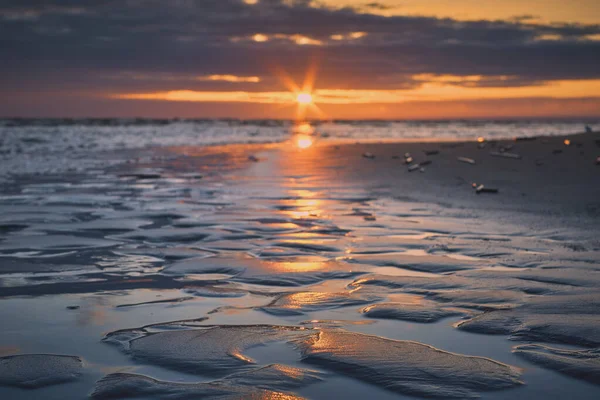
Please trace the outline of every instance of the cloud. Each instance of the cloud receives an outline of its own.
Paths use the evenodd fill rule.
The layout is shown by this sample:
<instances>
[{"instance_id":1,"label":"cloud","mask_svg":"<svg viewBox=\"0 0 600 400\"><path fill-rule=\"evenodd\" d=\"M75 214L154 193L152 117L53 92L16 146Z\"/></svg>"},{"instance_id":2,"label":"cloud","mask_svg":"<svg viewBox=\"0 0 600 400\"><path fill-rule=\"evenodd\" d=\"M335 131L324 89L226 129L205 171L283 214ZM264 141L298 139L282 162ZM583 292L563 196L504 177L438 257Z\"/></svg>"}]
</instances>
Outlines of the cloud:
<instances>
[{"instance_id":1,"label":"cloud","mask_svg":"<svg viewBox=\"0 0 600 400\"><path fill-rule=\"evenodd\" d=\"M282 69L297 82L301 82L310 63L318 63L316 87L329 90L404 90L419 87L427 82L434 84L448 76L456 77L453 86L489 88L517 88L555 81L600 79L600 25L534 23L528 17L504 21L461 21L428 17L394 15L386 17L368 12L381 8L379 3L365 3L367 8L329 8L309 0L262 0L255 2L236 0L101 0L14 0L4 1L0 7L0 50L4 58L0 70L0 91L6 94L21 91L57 93L62 91L101 94L148 93L188 90L198 92L232 91L269 93L285 90L273 73ZM124 71L145 79L132 79Z\"/></svg>"}]
</instances>

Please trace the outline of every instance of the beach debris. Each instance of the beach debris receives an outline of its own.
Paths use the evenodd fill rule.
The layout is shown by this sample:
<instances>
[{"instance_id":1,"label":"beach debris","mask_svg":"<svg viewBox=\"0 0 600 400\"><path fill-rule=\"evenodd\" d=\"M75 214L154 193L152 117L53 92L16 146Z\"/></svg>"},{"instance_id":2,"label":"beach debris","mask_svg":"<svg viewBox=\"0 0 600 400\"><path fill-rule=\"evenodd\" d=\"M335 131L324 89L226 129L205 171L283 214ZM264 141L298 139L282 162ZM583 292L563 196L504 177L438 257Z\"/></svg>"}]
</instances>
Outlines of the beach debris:
<instances>
[{"instance_id":1,"label":"beach debris","mask_svg":"<svg viewBox=\"0 0 600 400\"><path fill-rule=\"evenodd\" d=\"M409 154L408 152L404 154L404 161L406 165L411 164L414 160L410 153Z\"/></svg>"},{"instance_id":2,"label":"beach debris","mask_svg":"<svg viewBox=\"0 0 600 400\"><path fill-rule=\"evenodd\" d=\"M461 162L466 163L473 165L475 164L475 160L471 159L472 158L462 157L458 157L457 160Z\"/></svg>"},{"instance_id":3,"label":"beach debris","mask_svg":"<svg viewBox=\"0 0 600 400\"><path fill-rule=\"evenodd\" d=\"M419 170L421 171L419 172L425 172L425 170L423 167L431 164L433 162L430 160L425 160L420 163L418 163L412 164L408 166L408 170L409 172L413 172Z\"/></svg>"},{"instance_id":4,"label":"beach debris","mask_svg":"<svg viewBox=\"0 0 600 400\"><path fill-rule=\"evenodd\" d=\"M495 194L499 192L499 190L495 188L492 188L486 187L482 184L481 184L476 187L476 192L477 194L486 193L491 193Z\"/></svg>"},{"instance_id":5,"label":"beach debris","mask_svg":"<svg viewBox=\"0 0 600 400\"><path fill-rule=\"evenodd\" d=\"M375 155L369 152L366 152L362 154L363 157L369 159L374 159L375 157Z\"/></svg>"},{"instance_id":6,"label":"beach debris","mask_svg":"<svg viewBox=\"0 0 600 400\"><path fill-rule=\"evenodd\" d=\"M259 158L254 155L250 155L248 158L249 161L254 162L258 162L260 161Z\"/></svg>"},{"instance_id":7,"label":"beach debris","mask_svg":"<svg viewBox=\"0 0 600 400\"><path fill-rule=\"evenodd\" d=\"M515 153L503 152L497 152L493 151L495 152L490 152L490 155L495 157L499 157L513 159L520 159L522 158L521 155Z\"/></svg>"},{"instance_id":8,"label":"beach debris","mask_svg":"<svg viewBox=\"0 0 600 400\"><path fill-rule=\"evenodd\" d=\"M425 155L429 156L434 155L435 155L439 154L439 150L424 150Z\"/></svg>"}]
</instances>

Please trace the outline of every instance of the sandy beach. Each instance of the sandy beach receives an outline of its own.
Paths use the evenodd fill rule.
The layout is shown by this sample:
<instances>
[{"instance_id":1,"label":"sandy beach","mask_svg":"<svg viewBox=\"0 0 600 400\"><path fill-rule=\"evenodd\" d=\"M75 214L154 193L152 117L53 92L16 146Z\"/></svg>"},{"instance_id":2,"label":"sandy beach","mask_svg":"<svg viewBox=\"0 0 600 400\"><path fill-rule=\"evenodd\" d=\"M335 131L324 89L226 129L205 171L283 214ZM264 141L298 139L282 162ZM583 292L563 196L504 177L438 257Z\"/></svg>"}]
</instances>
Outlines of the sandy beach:
<instances>
[{"instance_id":1,"label":"sandy beach","mask_svg":"<svg viewBox=\"0 0 600 400\"><path fill-rule=\"evenodd\" d=\"M262 398L382 398L562 398L595 399L600 395L600 170L600 134L588 134L501 140L346 142L320 139L318 135L294 135L285 143L212 146L183 145L96 153L95 164L71 173L28 175L3 181L0 199L0 390L0 398L59 399L66 398Z\"/></svg>"}]
</instances>

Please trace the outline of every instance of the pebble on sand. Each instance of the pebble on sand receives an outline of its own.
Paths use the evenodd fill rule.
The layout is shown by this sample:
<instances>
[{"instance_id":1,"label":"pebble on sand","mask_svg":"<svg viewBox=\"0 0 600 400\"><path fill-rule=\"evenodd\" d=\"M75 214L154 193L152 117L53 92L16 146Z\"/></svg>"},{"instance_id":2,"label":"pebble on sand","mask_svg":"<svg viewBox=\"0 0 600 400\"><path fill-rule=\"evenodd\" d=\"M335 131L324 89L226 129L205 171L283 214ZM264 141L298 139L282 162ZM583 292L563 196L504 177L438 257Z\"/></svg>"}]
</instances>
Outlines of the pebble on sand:
<instances>
[{"instance_id":1,"label":"pebble on sand","mask_svg":"<svg viewBox=\"0 0 600 400\"><path fill-rule=\"evenodd\" d=\"M370 159L374 159L375 157L375 155L369 152L364 152L362 156L365 158Z\"/></svg>"},{"instance_id":2,"label":"pebble on sand","mask_svg":"<svg viewBox=\"0 0 600 400\"><path fill-rule=\"evenodd\" d=\"M481 184L476 187L476 192L477 194L486 193L498 193L498 189L485 187L483 184Z\"/></svg>"},{"instance_id":3,"label":"pebble on sand","mask_svg":"<svg viewBox=\"0 0 600 400\"><path fill-rule=\"evenodd\" d=\"M458 157L457 160L461 162L466 163L473 165L475 164L475 160L471 159L472 158L462 157Z\"/></svg>"},{"instance_id":4,"label":"pebble on sand","mask_svg":"<svg viewBox=\"0 0 600 400\"><path fill-rule=\"evenodd\" d=\"M513 159L520 159L522 158L521 155L515 153L511 153L504 151L506 152L490 152L490 155L495 157L499 157Z\"/></svg>"}]
</instances>

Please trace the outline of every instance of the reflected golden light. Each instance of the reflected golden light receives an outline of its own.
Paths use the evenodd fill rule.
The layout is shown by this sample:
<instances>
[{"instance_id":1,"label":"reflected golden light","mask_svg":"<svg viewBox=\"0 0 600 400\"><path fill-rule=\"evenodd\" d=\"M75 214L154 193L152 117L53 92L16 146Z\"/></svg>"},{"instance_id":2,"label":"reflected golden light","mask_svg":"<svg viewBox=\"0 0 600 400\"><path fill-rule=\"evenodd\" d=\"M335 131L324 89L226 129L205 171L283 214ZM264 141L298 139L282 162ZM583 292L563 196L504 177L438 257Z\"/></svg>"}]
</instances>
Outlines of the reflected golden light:
<instances>
[{"instance_id":1,"label":"reflected golden light","mask_svg":"<svg viewBox=\"0 0 600 400\"><path fill-rule=\"evenodd\" d=\"M297 262L291 261L293 262L278 262L271 265L272 269L281 272L309 272L323 270L328 268L327 263L323 262L317 262L305 261Z\"/></svg>"},{"instance_id":2,"label":"reflected golden light","mask_svg":"<svg viewBox=\"0 0 600 400\"><path fill-rule=\"evenodd\" d=\"M310 190L290 190L289 193L292 196L297 198L284 201L285 205L294 206L280 212L287 217L295 219L303 219L321 215L323 210L321 208L322 204L322 200L318 198L313 198L318 195ZM296 236L302 235L301 233L297 233Z\"/></svg>"},{"instance_id":3,"label":"reflected golden light","mask_svg":"<svg viewBox=\"0 0 600 400\"><path fill-rule=\"evenodd\" d=\"M312 96L310 93L306 93L303 92L299 93L298 92L296 99L298 103L303 104L308 104L312 103Z\"/></svg>"},{"instance_id":4,"label":"reflected golden light","mask_svg":"<svg viewBox=\"0 0 600 400\"><path fill-rule=\"evenodd\" d=\"M311 137L304 135L299 135L296 139L296 145L301 149L305 149L311 147L313 143L313 139Z\"/></svg>"},{"instance_id":5,"label":"reflected golden light","mask_svg":"<svg viewBox=\"0 0 600 400\"><path fill-rule=\"evenodd\" d=\"M300 123L295 125L292 132L307 135L311 135L314 133L314 129L310 123L309 123L303 122L305 123Z\"/></svg>"}]
</instances>

